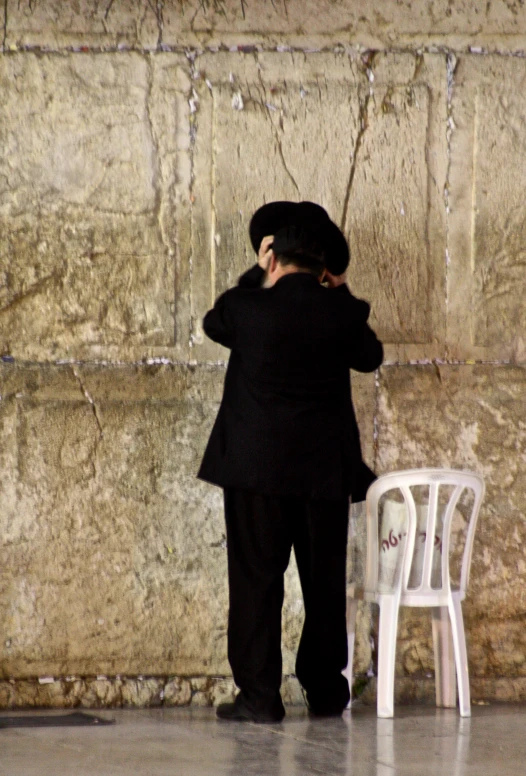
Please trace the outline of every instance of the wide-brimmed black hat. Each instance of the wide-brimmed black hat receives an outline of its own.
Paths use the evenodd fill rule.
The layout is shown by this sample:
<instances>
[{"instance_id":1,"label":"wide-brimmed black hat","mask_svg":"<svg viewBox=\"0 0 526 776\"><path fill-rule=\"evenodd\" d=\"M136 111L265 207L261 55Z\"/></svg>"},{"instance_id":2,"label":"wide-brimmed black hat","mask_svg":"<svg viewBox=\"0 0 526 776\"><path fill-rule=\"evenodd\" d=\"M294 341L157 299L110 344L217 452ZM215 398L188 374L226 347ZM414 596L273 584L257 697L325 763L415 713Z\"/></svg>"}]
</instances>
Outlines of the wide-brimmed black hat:
<instances>
[{"instance_id":1,"label":"wide-brimmed black hat","mask_svg":"<svg viewBox=\"0 0 526 776\"><path fill-rule=\"evenodd\" d=\"M297 203L288 201L276 201L264 205L256 211L251 220L249 228L249 233L252 245L257 254L262 240L265 236L274 235L281 229L288 226L297 226L309 230L317 239L325 252L325 263L328 271L334 275L340 275L346 270L349 264L349 250L347 242L342 232L320 205L307 201Z\"/></svg>"}]
</instances>

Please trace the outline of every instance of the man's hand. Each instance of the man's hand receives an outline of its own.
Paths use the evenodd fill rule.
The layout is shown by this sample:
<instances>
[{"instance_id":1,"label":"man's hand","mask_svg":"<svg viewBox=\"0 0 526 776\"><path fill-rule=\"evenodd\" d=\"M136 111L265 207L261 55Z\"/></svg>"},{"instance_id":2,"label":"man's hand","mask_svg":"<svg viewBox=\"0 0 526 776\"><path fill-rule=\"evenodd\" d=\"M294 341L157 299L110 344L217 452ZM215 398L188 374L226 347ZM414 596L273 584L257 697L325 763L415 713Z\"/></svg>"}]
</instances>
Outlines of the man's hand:
<instances>
[{"instance_id":1,"label":"man's hand","mask_svg":"<svg viewBox=\"0 0 526 776\"><path fill-rule=\"evenodd\" d=\"M265 236L261 242L258 255L258 263L261 268L265 271L267 271L272 253L272 244L275 236Z\"/></svg>"},{"instance_id":2,"label":"man's hand","mask_svg":"<svg viewBox=\"0 0 526 776\"><path fill-rule=\"evenodd\" d=\"M327 269L324 276L324 280L329 288L335 288L342 285L346 283L346 273L336 276L331 274Z\"/></svg>"}]
</instances>

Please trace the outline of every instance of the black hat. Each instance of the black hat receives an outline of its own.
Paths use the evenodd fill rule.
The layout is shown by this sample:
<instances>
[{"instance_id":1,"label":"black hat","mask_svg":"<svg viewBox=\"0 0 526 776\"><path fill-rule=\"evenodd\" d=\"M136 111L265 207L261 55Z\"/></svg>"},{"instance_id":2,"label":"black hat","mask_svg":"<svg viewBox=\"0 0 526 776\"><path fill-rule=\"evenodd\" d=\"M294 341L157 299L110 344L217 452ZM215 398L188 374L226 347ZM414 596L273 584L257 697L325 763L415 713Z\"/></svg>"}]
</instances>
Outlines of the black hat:
<instances>
[{"instance_id":1,"label":"black hat","mask_svg":"<svg viewBox=\"0 0 526 776\"><path fill-rule=\"evenodd\" d=\"M272 248L275 255L302 254L314 260L317 260L320 264L324 264L324 252L320 242L312 231L303 227L293 225L289 225L280 229L275 233Z\"/></svg>"},{"instance_id":2,"label":"black hat","mask_svg":"<svg viewBox=\"0 0 526 776\"><path fill-rule=\"evenodd\" d=\"M276 234L279 230L292 225L306 229L314 235L322 247L325 254L325 264L330 274L339 275L346 270L349 264L349 250L346 239L340 229L332 222L327 213L322 207L313 202L305 201L298 203L287 201L278 201L265 204L255 212L251 220L249 228L249 232L252 245L257 254L263 237Z\"/></svg>"}]
</instances>

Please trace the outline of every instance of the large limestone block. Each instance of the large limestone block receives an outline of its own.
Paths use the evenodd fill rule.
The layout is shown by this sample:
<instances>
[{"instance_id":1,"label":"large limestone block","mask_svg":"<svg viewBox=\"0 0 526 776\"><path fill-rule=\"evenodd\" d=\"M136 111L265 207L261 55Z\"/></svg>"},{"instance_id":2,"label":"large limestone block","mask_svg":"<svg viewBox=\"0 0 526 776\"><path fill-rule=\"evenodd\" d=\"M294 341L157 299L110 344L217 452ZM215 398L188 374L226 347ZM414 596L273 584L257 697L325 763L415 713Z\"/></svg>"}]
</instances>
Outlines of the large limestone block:
<instances>
[{"instance_id":1,"label":"large limestone block","mask_svg":"<svg viewBox=\"0 0 526 776\"><path fill-rule=\"evenodd\" d=\"M348 275L353 292L372 301L372 323L382 339L391 344L390 357L432 357L443 353L444 313L445 234L443 196L447 156L445 144L445 59L437 56L381 55L364 60L346 54L292 54L214 55L199 57L195 64L195 125L193 236L191 290L194 353L200 358L222 358L224 351L205 340L200 320L218 294L236 282L237 276L255 260L247 232L251 215L263 202L275 199L312 200L323 204L349 237L352 259Z\"/></svg>"},{"instance_id":2,"label":"large limestone block","mask_svg":"<svg viewBox=\"0 0 526 776\"><path fill-rule=\"evenodd\" d=\"M3 463L1 553L2 665L5 676L55 675L228 673L225 640L226 610L226 561L220 491L197 481L195 475L217 406L218 388L223 374L176 368L106 370L102 376L97 369L50 368L56 382L62 377L63 389L54 396L43 395L36 369L3 368L0 383L12 389L0 403ZM127 380L128 396L124 399L118 382ZM139 384L137 400L132 394L135 376Z\"/></svg>"},{"instance_id":3,"label":"large limestone block","mask_svg":"<svg viewBox=\"0 0 526 776\"><path fill-rule=\"evenodd\" d=\"M490 46L505 50L524 48L526 25L526 12L522 4L503 0L486 3L470 0L452 3L445 0L409 0L403 3L374 0L364 4L361 0L259 0L253 3L246 0L223 0L219 2L189 0L182 4L177 0L164 0L162 41L169 45L180 45L181 41L195 45L220 46L252 45L259 43L305 47L324 46L336 43L352 43L376 49L387 48L396 45L417 47L427 44L465 48L470 45Z\"/></svg>"},{"instance_id":4,"label":"large limestone block","mask_svg":"<svg viewBox=\"0 0 526 776\"><path fill-rule=\"evenodd\" d=\"M53 49L60 49L68 46L105 48L114 47L133 47L151 49L157 48L160 32L160 19L156 3L145 0L120 0L116 3L112 0L77 0L65 2L58 0L7 0L7 47L35 46Z\"/></svg>"},{"instance_id":5,"label":"large limestone block","mask_svg":"<svg viewBox=\"0 0 526 776\"><path fill-rule=\"evenodd\" d=\"M385 471L426 466L450 467L477 471L484 476L487 488L476 533L470 584L464 609L469 649L470 671L474 676L524 676L526 672L526 642L522 623L526 602L524 586L526 527L524 519L526 502L526 370L518 367L473 366L421 367L391 367L382 369L378 422L379 441L378 470ZM399 669L410 674L431 671L433 667L429 617L419 610L403 612L399 654Z\"/></svg>"},{"instance_id":6,"label":"large limestone block","mask_svg":"<svg viewBox=\"0 0 526 776\"><path fill-rule=\"evenodd\" d=\"M378 50L395 46L418 48L427 45L446 46L464 50L469 46L491 48L498 51L521 51L526 43L526 11L521 3L504 0L482 3L474 0L452 3L447 0L408 0L402 3L373 0L365 4L360 0L195 0L141 0L137 3L130 0L77 0L65 3L58 0L7 0L7 47L35 46L54 49L68 47L120 48L139 47L150 49L157 47L247 47L258 45L308 48L344 44L351 44Z\"/></svg>"},{"instance_id":7,"label":"large limestone block","mask_svg":"<svg viewBox=\"0 0 526 776\"><path fill-rule=\"evenodd\" d=\"M225 370L212 367L98 367L94 366L24 367L9 365L0 369L0 461L2 465L0 533L0 608L4 634L0 649L4 677L123 675L229 675L226 652L227 594L226 547L221 490L196 480L196 474L218 406ZM303 603L294 561L287 572L283 625L284 671L292 673L303 620Z\"/></svg>"},{"instance_id":8,"label":"large limestone block","mask_svg":"<svg viewBox=\"0 0 526 776\"><path fill-rule=\"evenodd\" d=\"M5 364L0 370L0 462L2 466L0 532L0 612L4 626L0 652L5 677L124 675L229 675L226 653L227 594L226 549L221 490L196 480L196 473L221 397L224 369L215 367L101 366L21 367ZM303 605L296 567L293 561L286 576L286 597L283 615L284 672L294 672L295 655L303 620ZM374 376L366 376L355 381L355 400L368 460L372 463ZM357 668L364 671L370 661L365 625L357 650Z\"/></svg>"},{"instance_id":9,"label":"large limestone block","mask_svg":"<svg viewBox=\"0 0 526 776\"><path fill-rule=\"evenodd\" d=\"M187 343L189 335L175 334L175 322L186 315L183 297L180 311L175 309L175 282L184 282L184 271L179 273L176 240L178 216L184 221L184 205L179 194L190 174L183 161L189 133L185 132L186 84L180 58L169 54L162 61L139 55L70 55L62 57L19 54L2 57L0 64L0 88L2 95L0 182L0 352L31 360L113 357L139 359L161 347L174 349L175 339Z\"/></svg>"},{"instance_id":10,"label":"large limestone block","mask_svg":"<svg viewBox=\"0 0 526 776\"><path fill-rule=\"evenodd\" d=\"M525 244L526 236L526 204L524 196L524 181L526 174L526 100L524 96L526 84L526 64L523 59L487 56L483 57L462 57L456 69L453 96L453 116L455 128L452 134L450 255L449 288L450 311L448 336L452 357L526 361L526 309L524 303L526 292Z\"/></svg>"}]
</instances>

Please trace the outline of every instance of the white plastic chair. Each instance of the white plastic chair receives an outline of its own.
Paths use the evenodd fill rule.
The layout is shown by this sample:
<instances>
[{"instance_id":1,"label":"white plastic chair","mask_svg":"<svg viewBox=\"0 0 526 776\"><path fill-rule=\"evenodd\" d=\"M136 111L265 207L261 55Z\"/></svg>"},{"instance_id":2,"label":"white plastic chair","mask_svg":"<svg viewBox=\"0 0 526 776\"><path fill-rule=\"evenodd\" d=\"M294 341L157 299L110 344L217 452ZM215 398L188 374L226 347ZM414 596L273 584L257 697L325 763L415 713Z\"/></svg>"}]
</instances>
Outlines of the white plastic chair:
<instances>
[{"instance_id":1,"label":"white plastic chair","mask_svg":"<svg viewBox=\"0 0 526 776\"><path fill-rule=\"evenodd\" d=\"M437 706L456 707L456 681L458 685L460 716L469 718L471 711L467 654L461 604L465 596L469 578L474 535L479 511L484 492L484 479L475 473L444 469L417 469L386 474L378 478L369 488L366 499L367 521L367 556L364 589L358 589L355 584L348 587L347 625L349 654L348 665L345 673L352 689L352 672L357 604L359 599L378 604L380 609L377 691L377 712L379 717L390 718L394 713L394 680L396 645L399 606L431 607L434 645ZM379 558L380 552L378 528L380 498L386 493L397 489L403 495L407 517L406 535L400 534L400 572L390 592L383 592L379 583ZM461 495L465 489L472 490L474 495L463 552L459 587L455 589L451 587L449 561L452 520ZM421 579L417 586L409 587L415 548L417 525L417 506L411 489L415 486L429 486L426 529L418 535L425 543ZM432 587L433 561L439 500L439 489L443 486L453 486L443 514L442 531L441 577L438 587Z\"/></svg>"}]
</instances>

